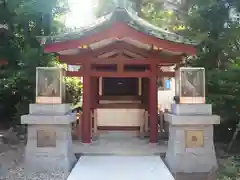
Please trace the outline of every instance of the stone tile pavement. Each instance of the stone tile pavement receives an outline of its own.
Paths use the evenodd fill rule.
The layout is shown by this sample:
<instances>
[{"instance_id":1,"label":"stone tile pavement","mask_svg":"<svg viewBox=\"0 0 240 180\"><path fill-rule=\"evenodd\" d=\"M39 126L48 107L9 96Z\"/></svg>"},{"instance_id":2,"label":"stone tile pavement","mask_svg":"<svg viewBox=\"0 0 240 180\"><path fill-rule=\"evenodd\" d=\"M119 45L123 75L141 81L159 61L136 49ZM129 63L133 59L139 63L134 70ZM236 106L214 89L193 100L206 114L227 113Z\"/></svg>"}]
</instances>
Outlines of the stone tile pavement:
<instances>
[{"instance_id":1,"label":"stone tile pavement","mask_svg":"<svg viewBox=\"0 0 240 180\"><path fill-rule=\"evenodd\" d=\"M134 133L130 132L101 132L97 139L93 140L94 141L90 144L83 144L78 140L74 140L73 143L73 147L74 153L82 153L85 155L102 155L100 154L106 155L108 154L111 155L158 155L166 153L167 147L167 140L166 142L162 141L156 144L152 144L148 142L148 139L139 139Z\"/></svg>"}]
</instances>

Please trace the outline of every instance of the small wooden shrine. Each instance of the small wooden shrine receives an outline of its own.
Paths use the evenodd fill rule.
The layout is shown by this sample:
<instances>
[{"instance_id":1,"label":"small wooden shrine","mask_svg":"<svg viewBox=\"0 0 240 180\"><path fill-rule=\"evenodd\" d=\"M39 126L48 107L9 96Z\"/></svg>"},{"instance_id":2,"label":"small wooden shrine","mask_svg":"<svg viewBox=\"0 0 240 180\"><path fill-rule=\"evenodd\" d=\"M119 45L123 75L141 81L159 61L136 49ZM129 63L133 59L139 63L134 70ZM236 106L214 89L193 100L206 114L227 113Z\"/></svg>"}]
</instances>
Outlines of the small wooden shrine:
<instances>
[{"instance_id":1,"label":"small wooden shrine","mask_svg":"<svg viewBox=\"0 0 240 180\"><path fill-rule=\"evenodd\" d=\"M55 53L59 57L59 61L68 65L67 76L78 77L83 77L83 116L79 130L80 135L83 143L90 143L93 134L92 127L98 130L112 131L117 130L125 131L129 130L134 131L139 131L143 126L148 128L144 131L149 131L151 143L157 142L157 136L158 132L157 127L157 80L166 77L175 77L175 71L166 71L165 67L169 67L178 65L188 57L196 54L195 44L192 40L184 38L180 35L169 32L154 26L142 19L134 12L126 7L116 5L116 7L112 12L105 16L100 18L90 26L61 35L41 38L41 42L46 53Z\"/></svg>"}]
</instances>

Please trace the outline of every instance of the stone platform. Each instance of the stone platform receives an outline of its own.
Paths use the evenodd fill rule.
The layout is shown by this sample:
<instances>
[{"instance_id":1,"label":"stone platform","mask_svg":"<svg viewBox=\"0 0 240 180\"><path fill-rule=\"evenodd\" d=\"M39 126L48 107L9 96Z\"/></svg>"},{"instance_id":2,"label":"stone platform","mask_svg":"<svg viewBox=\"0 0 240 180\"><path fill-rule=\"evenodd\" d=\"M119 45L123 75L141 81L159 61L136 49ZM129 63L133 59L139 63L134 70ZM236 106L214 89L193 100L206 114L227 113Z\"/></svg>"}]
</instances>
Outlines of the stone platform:
<instances>
[{"instance_id":1,"label":"stone platform","mask_svg":"<svg viewBox=\"0 0 240 180\"><path fill-rule=\"evenodd\" d=\"M169 124L169 138L167 151L166 156L166 162L169 168L176 178L178 180L186 180L190 179L203 180L214 180L214 175L218 167L216 157L213 139L213 124L220 124L220 117L216 115L212 115L211 105L205 104L173 104L172 107L172 112L164 114L165 119Z\"/></svg>"},{"instance_id":2,"label":"stone platform","mask_svg":"<svg viewBox=\"0 0 240 180\"><path fill-rule=\"evenodd\" d=\"M85 144L81 143L81 140L75 140L73 141L73 145L74 153L78 154L89 155L128 155L133 156L142 155L146 156L147 155L151 156L154 155L161 155L166 153L167 149L167 141L159 141L159 143L153 144L154 143L149 143L149 139L139 139L138 134L137 132L121 131L115 131L111 132L107 131L100 131L99 134L98 138L94 140L89 144Z\"/></svg>"}]
</instances>

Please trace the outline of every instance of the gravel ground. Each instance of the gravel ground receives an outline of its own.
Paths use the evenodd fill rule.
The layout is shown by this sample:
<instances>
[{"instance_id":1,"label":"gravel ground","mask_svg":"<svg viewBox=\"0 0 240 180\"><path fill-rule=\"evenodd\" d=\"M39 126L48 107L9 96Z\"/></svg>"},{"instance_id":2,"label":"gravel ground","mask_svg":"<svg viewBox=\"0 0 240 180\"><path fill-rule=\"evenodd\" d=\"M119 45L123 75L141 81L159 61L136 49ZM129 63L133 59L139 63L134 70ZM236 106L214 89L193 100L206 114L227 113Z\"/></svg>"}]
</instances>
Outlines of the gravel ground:
<instances>
[{"instance_id":1,"label":"gravel ground","mask_svg":"<svg viewBox=\"0 0 240 180\"><path fill-rule=\"evenodd\" d=\"M49 172L35 173L27 172L24 168L23 162L24 156L24 145L13 146L5 145L1 145L0 143L0 180L66 180L68 175L64 174L64 172L60 170L50 171Z\"/></svg>"}]
</instances>

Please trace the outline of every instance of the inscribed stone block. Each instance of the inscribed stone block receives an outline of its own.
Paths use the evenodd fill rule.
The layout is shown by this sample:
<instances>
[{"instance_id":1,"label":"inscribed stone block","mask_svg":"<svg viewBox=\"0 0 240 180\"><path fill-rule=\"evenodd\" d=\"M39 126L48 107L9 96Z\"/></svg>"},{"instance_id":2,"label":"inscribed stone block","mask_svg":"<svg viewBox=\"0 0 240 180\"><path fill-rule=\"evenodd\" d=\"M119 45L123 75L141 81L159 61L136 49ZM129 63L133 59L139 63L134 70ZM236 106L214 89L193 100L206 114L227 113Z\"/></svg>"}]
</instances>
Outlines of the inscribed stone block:
<instances>
[{"instance_id":1,"label":"inscribed stone block","mask_svg":"<svg viewBox=\"0 0 240 180\"><path fill-rule=\"evenodd\" d=\"M202 130L186 130L185 133L185 144L186 148L194 148L203 147L204 145L204 131Z\"/></svg>"},{"instance_id":2,"label":"inscribed stone block","mask_svg":"<svg viewBox=\"0 0 240 180\"><path fill-rule=\"evenodd\" d=\"M47 130L38 130L37 133L37 147L56 147L56 132Z\"/></svg>"}]
</instances>

